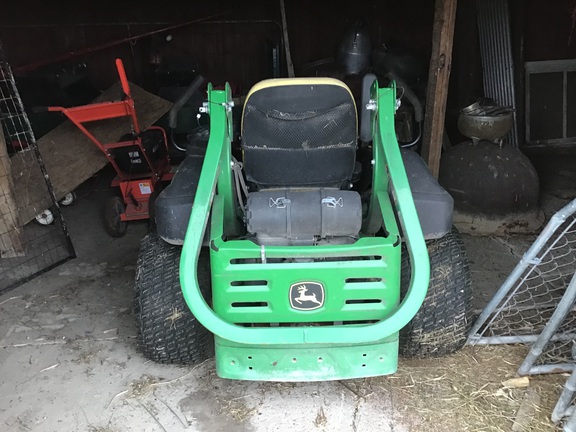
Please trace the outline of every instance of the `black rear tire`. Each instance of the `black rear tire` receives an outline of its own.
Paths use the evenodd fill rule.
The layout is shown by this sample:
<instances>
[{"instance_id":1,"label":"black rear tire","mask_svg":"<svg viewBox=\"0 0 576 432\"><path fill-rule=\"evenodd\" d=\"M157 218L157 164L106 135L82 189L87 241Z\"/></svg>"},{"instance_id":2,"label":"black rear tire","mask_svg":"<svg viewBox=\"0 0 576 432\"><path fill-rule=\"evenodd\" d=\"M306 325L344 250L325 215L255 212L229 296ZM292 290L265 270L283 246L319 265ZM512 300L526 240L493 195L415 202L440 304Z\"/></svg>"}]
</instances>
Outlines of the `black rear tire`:
<instances>
[{"instance_id":1,"label":"black rear tire","mask_svg":"<svg viewBox=\"0 0 576 432\"><path fill-rule=\"evenodd\" d=\"M405 357L436 357L452 354L464 346L467 338L471 323L471 308L472 290L470 273L468 260L463 240L459 232L454 228L447 235L442 238L427 242L430 264L430 282L427 294L422 306L416 315L408 325L400 331L400 354ZM401 297L405 295L408 289L410 281L410 264L408 254L403 249L402 262L401 287Z\"/></svg>"},{"instance_id":2,"label":"black rear tire","mask_svg":"<svg viewBox=\"0 0 576 432\"><path fill-rule=\"evenodd\" d=\"M179 270L181 247L171 245L165 242L153 232L142 239L136 272L134 310L139 334L140 344L145 356L155 362L175 364L196 364L212 356L214 352L213 335L200 324L190 311L183 297L179 280ZM197 276L205 300L210 298L210 267L208 251L202 251L200 255Z\"/></svg>"}]
</instances>

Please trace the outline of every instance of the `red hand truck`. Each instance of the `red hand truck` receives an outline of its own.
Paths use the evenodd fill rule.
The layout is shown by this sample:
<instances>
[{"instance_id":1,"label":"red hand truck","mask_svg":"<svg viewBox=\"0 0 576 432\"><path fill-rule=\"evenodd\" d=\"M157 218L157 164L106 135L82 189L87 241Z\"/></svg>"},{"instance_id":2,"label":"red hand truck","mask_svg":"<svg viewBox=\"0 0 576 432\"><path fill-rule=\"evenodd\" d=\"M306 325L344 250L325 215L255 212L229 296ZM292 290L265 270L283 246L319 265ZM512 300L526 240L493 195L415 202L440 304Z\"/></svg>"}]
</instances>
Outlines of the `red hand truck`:
<instances>
[{"instance_id":1,"label":"red hand truck","mask_svg":"<svg viewBox=\"0 0 576 432\"><path fill-rule=\"evenodd\" d=\"M104 212L104 226L112 237L121 237L127 232L127 221L144 220L150 217L150 199L160 182L168 182L173 178L168 151L168 142L164 128L153 126L142 132L139 126L134 103L123 64L120 58L115 60L123 92L122 101L97 103L68 108L58 107L46 107L49 112L61 112L77 126L104 154L117 173L111 185L120 189L121 197L116 196L107 201ZM87 130L85 123L117 118L128 117L131 121L131 134L124 136L120 142L103 143ZM119 165L117 156L121 153L129 163ZM144 145L151 142L152 146Z\"/></svg>"}]
</instances>

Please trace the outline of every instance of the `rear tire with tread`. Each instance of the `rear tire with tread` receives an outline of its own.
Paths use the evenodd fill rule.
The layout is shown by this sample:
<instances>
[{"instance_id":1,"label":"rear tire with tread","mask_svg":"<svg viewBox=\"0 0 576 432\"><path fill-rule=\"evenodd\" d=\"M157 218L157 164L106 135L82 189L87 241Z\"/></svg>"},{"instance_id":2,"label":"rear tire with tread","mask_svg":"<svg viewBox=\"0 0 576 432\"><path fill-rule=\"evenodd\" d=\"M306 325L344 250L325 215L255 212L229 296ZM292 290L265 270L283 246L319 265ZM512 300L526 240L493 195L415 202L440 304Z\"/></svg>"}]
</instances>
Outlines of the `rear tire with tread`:
<instances>
[{"instance_id":1,"label":"rear tire with tread","mask_svg":"<svg viewBox=\"0 0 576 432\"><path fill-rule=\"evenodd\" d=\"M430 264L430 282L425 300L419 311L408 325L400 331L400 354L405 357L436 357L452 354L464 346L469 332L471 321L471 306L472 292L470 270L464 242L459 232L454 227L451 232L439 239L432 240L427 242ZM408 289L410 280L410 264L408 254L403 250L402 260L401 297L405 295Z\"/></svg>"},{"instance_id":2,"label":"rear tire with tread","mask_svg":"<svg viewBox=\"0 0 576 432\"><path fill-rule=\"evenodd\" d=\"M179 278L179 270L181 247L168 244L153 232L142 239L136 272L134 312L137 322L140 344L145 356L155 362L177 364L196 364L213 355L213 335L199 323L186 304L181 289ZM198 280L205 299L210 298L210 265L207 251L201 251L198 268Z\"/></svg>"}]
</instances>

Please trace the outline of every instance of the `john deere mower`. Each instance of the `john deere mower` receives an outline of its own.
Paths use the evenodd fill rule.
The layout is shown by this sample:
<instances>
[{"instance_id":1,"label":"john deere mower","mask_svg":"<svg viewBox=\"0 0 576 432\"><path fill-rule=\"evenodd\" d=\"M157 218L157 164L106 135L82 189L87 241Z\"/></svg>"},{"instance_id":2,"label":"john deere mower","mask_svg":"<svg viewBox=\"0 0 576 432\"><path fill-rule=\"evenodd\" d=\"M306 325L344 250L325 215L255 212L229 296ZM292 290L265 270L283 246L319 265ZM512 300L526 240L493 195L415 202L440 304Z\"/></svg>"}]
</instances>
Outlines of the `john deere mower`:
<instances>
[{"instance_id":1,"label":"john deere mower","mask_svg":"<svg viewBox=\"0 0 576 432\"><path fill-rule=\"evenodd\" d=\"M361 106L357 108L351 92L343 82L328 78L298 78L266 80L255 85L247 95L242 113L240 137L241 156L234 158L231 146L233 106L230 89L214 90L209 84L204 110L209 116L209 138L206 147L191 145L171 184L158 196L155 205L157 231L143 238L137 266L135 308L142 349L147 358L163 363L194 364L215 354L217 374L223 378L280 381L332 380L390 374L396 372L399 353L409 356L432 356L452 353L464 344L469 323L470 277L462 239L452 226L452 198L437 184L416 152L399 149L393 122L397 103L395 83L381 88L373 75L364 77Z\"/></svg>"}]
</instances>

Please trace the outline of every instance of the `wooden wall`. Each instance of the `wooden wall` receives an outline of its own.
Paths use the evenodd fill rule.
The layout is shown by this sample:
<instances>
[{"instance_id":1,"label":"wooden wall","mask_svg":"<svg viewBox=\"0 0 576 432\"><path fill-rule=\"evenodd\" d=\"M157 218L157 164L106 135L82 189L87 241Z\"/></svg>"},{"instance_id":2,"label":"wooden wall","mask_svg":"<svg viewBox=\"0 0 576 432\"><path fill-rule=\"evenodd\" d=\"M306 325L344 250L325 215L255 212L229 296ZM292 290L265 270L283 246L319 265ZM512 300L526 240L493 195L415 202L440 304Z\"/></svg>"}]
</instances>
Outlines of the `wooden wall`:
<instances>
[{"instance_id":1,"label":"wooden wall","mask_svg":"<svg viewBox=\"0 0 576 432\"><path fill-rule=\"evenodd\" d=\"M576 0L556 0L552 1L536 0L524 0L524 53L525 61L538 61L576 58Z\"/></svg>"},{"instance_id":2,"label":"wooden wall","mask_svg":"<svg viewBox=\"0 0 576 432\"><path fill-rule=\"evenodd\" d=\"M67 52L78 52L147 32L194 20L221 21L245 21L241 23L197 23L130 43L118 44L39 69L31 73L49 73L80 63L86 64L90 79L98 89L108 88L117 78L113 62L116 57L124 58L129 78L146 89L152 90L154 65L149 60L157 50L181 54L197 65L199 72L218 85L228 80L236 85L239 93L245 92L254 83L270 75L271 65L267 47L281 39L279 2L274 0L187 2L172 1L156 2L103 0L96 2L86 0L37 2L5 0L0 17L0 36L7 58L15 68L58 58ZM408 0L357 0L352 2L285 0L292 55L296 70L309 63L334 56L339 42L348 26L361 17L368 22L374 47L384 44L403 47L420 56L426 66L430 56L434 1ZM576 58L576 36L574 26L576 0L510 0L518 72L523 69L522 61ZM478 46L475 0L460 0L458 4L453 61L447 112L448 131L456 142L459 138L455 123L459 109L482 95L482 72ZM174 37L170 43L165 43L165 36L169 33Z\"/></svg>"},{"instance_id":3,"label":"wooden wall","mask_svg":"<svg viewBox=\"0 0 576 432\"><path fill-rule=\"evenodd\" d=\"M130 78L145 87L150 65L150 54L159 47L184 53L197 61L200 71L214 82L232 81L244 88L269 75L270 64L266 50L267 42L279 42L281 35L279 2L262 0L202 2L146 2L130 0L89 2L84 0L74 2L54 1L30 10L29 5L9 0L0 15L0 36L8 59L18 72L20 67L59 57L70 51L80 52L88 48L103 45L132 36L177 24L209 17L209 21L252 21L248 23L211 24L199 23L168 32L174 37L169 44L162 43L165 35L141 39L132 44L126 43L74 57L57 65L87 63L93 82L100 88L108 87L117 77L112 63L115 57L122 57L125 61ZM370 27L374 46L384 43L395 43L409 48L428 62L434 2L382 0L359 0L353 3L327 1L287 0L286 5L292 55L296 68L317 60L334 56L337 46L347 27L358 18L366 19Z\"/></svg>"}]
</instances>

